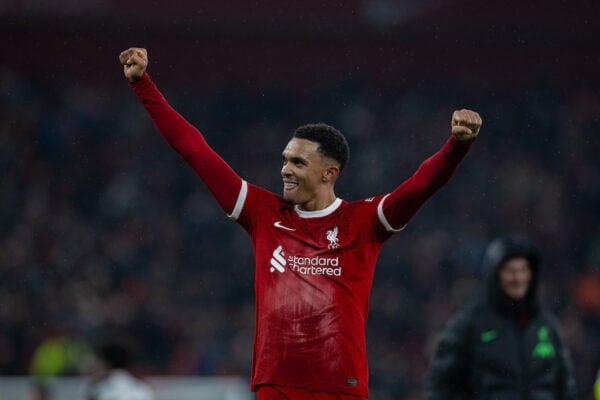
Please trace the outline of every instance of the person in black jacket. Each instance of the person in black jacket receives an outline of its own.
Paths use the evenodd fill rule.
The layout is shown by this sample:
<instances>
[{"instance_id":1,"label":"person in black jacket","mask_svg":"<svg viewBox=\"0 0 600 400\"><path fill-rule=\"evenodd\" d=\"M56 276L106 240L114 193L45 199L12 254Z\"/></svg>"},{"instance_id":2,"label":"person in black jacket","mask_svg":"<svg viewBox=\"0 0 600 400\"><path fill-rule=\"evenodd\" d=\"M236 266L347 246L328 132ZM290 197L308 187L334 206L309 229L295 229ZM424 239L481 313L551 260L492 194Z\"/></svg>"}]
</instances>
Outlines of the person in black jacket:
<instances>
[{"instance_id":1,"label":"person in black jacket","mask_svg":"<svg viewBox=\"0 0 600 400\"><path fill-rule=\"evenodd\" d=\"M477 297L453 316L447 324L436 350L425 384L425 396L427 400L476 399L513 400L571 400L577 398L570 356L560 337L558 321L550 312L540 306L537 294L539 277L540 257L536 248L530 243L519 237L506 237L493 240L486 249L483 260L484 283Z\"/></svg>"}]
</instances>

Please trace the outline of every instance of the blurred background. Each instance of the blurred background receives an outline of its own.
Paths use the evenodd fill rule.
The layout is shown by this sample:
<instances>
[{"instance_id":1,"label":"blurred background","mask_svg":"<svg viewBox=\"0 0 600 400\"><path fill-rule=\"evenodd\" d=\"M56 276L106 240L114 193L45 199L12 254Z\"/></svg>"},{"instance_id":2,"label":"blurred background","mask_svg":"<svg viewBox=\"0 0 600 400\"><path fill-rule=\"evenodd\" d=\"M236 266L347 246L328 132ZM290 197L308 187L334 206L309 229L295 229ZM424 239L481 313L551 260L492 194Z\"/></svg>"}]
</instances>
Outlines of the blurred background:
<instances>
[{"instance_id":1,"label":"blurred background","mask_svg":"<svg viewBox=\"0 0 600 400\"><path fill-rule=\"evenodd\" d=\"M600 3L594 0L475 1L471 0L263 0L257 1L1 0L0 11L0 376L86 376L92 344L107 332L126 331L137 344L139 373L159 376L249 376L253 334L253 258L249 239L241 227L231 223L187 165L162 140L125 81L117 54L130 46L147 47L150 59L149 73L176 109L203 131L210 144L247 180L280 193L280 153L296 126L321 121L335 125L347 135L352 151L350 164L338 183L337 195L349 201L390 191L447 140L452 110L465 107L478 111L484 119L483 132L451 182L420 210L414 219L384 247L375 275L367 334L370 363L372 400L418 399L434 342L451 313L473 293L479 278L479 262L486 243L497 234L518 233L536 242L543 254L542 301L558 315L576 364L576 377L582 397L588 400L600 356L600 85Z\"/></svg>"}]
</instances>

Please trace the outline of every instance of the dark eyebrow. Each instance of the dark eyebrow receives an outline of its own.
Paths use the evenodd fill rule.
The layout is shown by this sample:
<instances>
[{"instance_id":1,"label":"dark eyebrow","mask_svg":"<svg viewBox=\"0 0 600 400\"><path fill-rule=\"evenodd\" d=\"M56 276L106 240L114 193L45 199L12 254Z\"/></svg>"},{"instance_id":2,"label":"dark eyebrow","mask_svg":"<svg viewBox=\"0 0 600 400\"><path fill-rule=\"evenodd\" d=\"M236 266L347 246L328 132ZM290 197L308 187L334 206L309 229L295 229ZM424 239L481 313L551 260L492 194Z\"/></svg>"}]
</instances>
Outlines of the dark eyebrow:
<instances>
[{"instance_id":1,"label":"dark eyebrow","mask_svg":"<svg viewBox=\"0 0 600 400\"><path fill-rule=\"evenodd\" d=\"M293 157L291 160L292 162L296 164L300 164L307 165L308 163L309 162L305 159L300 157Z\"/></svg>"},{"instance_id":2,"label":"dark eyebrow","mask_svg":"<svg viewBox=\"0 0 600 400\"><path fill-rule=\"evenodd\" d=\"M300 157L292 157L288 160L294 164L297 164L308 165L308 161L304 158ZM285 154L282 154L282 158L284 161L287 160Z\"/></svg>"}]
</instances>

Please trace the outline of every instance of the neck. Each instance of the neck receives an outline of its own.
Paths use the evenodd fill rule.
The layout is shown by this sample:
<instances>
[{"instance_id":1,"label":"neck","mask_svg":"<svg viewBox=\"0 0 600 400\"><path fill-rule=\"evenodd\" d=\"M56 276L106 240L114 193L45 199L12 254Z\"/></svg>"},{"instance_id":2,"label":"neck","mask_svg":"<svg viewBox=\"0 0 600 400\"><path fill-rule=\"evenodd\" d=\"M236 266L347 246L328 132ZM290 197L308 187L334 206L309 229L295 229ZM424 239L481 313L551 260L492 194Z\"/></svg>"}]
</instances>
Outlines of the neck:
<instances>
[{"instance_id":1,"label":"neck","mask_svg":"<svg viewBox=\"0 0 600 400\"><path fill-rule=\"evenodd\" d=\"M322 210L328 207L335 201L337 197L335 195L333 191L332 191L326 195L328 196L316 197L304 203L298 204L299 209L303 211L317 211Z\"/></svg>"}]
</instances>

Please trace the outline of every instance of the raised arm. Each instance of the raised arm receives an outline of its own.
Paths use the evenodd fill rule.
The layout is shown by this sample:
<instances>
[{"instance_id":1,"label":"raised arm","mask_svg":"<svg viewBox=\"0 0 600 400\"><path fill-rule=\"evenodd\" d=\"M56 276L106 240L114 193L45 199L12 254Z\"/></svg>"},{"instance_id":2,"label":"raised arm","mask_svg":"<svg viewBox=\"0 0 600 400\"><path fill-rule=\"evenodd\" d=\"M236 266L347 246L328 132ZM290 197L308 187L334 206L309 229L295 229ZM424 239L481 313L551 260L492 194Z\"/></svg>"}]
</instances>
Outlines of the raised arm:
<instances>
[{"instance_id":1,"label":"raised arm","mask_svg":"<svg viewBox=\"0 0 600 400\"><path fill-rule=\"evenodd\" d=\"M384 220L387 230L391 232L401 230L424 203L439 189L450 180L455 171L479 133L482 121L478 113L470 110L463 109L454 112L451 121L451 136L440 150L423 162L412 176L401 184L383 200L379 207L380 219Z\"/></svg>"},{"instance_id":2,"label":"raised arm","mask_svg":"<svg viewBox=\"0 0 600 400\"><path fill-rule=\"evenodd\" d=\"M204 182L226 213L232 213L243 183L241 179L221 157L208 145L200 131L191 124L169 105L165 98L152 81L146 71L148 64L148 57L146 49L140 48L131 48L120 53L119 58L124 70L124 74L138 98L149 114L158 130L167 142L189 163L196 173Z\"/></svg>"}]
</instances>

